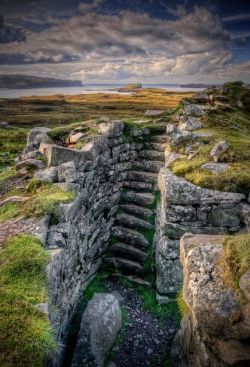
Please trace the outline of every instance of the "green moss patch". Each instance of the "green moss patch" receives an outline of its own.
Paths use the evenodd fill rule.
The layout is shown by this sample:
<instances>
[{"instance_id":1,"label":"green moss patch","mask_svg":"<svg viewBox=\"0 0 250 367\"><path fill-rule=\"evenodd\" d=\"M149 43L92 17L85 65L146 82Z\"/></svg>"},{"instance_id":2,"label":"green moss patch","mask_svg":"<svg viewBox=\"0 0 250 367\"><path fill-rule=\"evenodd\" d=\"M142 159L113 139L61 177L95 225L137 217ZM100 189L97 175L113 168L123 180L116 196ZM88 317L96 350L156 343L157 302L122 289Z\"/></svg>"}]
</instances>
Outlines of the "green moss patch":
<instances>
[{"instance_id":1,"label":"green moss patch","mask_svg":"<svg viewBox=\"0 0 250 367\"><path fill-rule=\"evenodd\" d=\"M34 306L39 303L46 302L46 277L45 268L49 261L49 256L38 239L32 236L23 236L14 237L6 243L5 247L0 250L1 254L0 267L0 309L1 313L0 326L1 331L0 336L0 364L4 367L20 366L35 367L41 367L45 366L47 360L56 347L52 330L46 315L37 310Z\"/></svg>"},{"instance_id":2,"label":"green moss patch","mask_svg":"<svg viewBox=\"0 0 250 367\"><path fill-rule=\"evenodd\" d=\"M14 219L17 215L18 213L18 209L17 204L9 203L7 203L2 206L0 206L0 223L4 222L8 220Z\"/></svg>"},{"instance_id":3,"label":"green moss patch","mask_svg":"<svg viewBox=\"0 0 250 367\"><path fill-rule=\"evenodd\" d=\"M233 285L236 290L239 290L239 281L241 277L250 267L250 233L244 233L246 234L241 234L233 236L226 237L223 243L226 261L229 267L231 272Z\"/></svg>"},{"instance_id":4,"label":"green moss patch","mask_svg":"<svg viewBox=\"0 0 250 367\"><path fill-rule=\"evenodd\" d=\"M250 191L250 114L241 112L238 110L233 112L213 111L208 114L204 122L207 127L198 132L210 132L214 135L209 140L205 138L204 145L200 147L196 156L190 160L186 158L175 161L171 167L173 173L184 178L197 185L207 188L215 189L223 191L238 192L246 194ZM205 170L201 168L202 164L212 161L210 156L210 152L213 146L220 140L226 140L229 144L229 150L222 156L222 161L229 164L230 168L218 174ZM180 149L179 152L184 153Z\"/></svg>"},{"instance_id":5,"label":"green moss patch","mask_svg":"<svg viewBox=\"0 0 250 367\"><path fill-rule=\"evenodd\" d=\"M18 153L20 153L25 146L26 145L27 133L27 129L18 128L6 129L0 128L0 169L2 169L14 164L14 160L16 157Z\"/></svg>"},{"instance_id":6,"label":"green moss patch","mask_svg":"<svg viewBox=\"0 0 250 367\"><path fill-rule=\"evenodd\" d=\"M183 318L186 315L190 314L191 311L186 302L183 295L183 289L181 289L177 295L176 298L177 303L179 312Z\"/></svg>"},{"instance_id":7,"label":"green moss patch","mask_svg":"<svg viewBox=\"0 0 250 367\"><path fill-rule=\"evenodd\" d=\"M28 186L27 191L28 194L32 193L30 200L24 203L8 203L0 207L0 223L9 220L13 219L19 216L31 216L40 217L44 215L51 215L55 220L58 216L58 208L60 203L68 203L74 200L75 196L74 192L65 190L61 188L56 185L48 184L42 184L33 179Z\"/></svg>"}]
</instances>

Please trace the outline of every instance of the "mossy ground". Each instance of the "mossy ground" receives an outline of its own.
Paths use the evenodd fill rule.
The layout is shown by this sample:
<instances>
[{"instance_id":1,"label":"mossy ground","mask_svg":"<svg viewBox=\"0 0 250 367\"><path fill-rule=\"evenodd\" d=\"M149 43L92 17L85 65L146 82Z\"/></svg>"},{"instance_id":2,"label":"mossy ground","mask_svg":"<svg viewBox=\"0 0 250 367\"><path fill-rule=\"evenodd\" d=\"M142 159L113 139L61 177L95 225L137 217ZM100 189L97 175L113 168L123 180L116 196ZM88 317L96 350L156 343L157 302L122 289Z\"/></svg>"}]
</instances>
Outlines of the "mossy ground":
<instances>
[{"instance_id":1,"label":"mossy ground","mask_svg":"<svg viewBox=\"0 0 250 367\"><path fill-rule=\"evenodd\" d=\"M240 234L232 236L227 236L223 243L224 248L225 258L230 270L230 274L233 287L235 288L239 295L241 300L244 300L243 294L240 290L239 283L241 277L250 267L250 233L243 233L245 234Z\"/></svg>"},{"instance_id":2,"label":"mossy ground","mask_svg":"<svg viewBox=\"0 0 250 367\"><path fill-rule=\"evenodd\" d=\"M0 265L0 292L1 290L0 305L1 314L0 323L0 364L4 367L20 366L24 367L44 367L48 358L52 352L57 347L54 338L47 316L40 312L34 307L36 304L46 302L47 295L46 286L46 275L45 268L49 261L49 257L39 240L32 236L23 236L14 237L6 243L4 247L0 250L1 256Z\"/></svg>"},{"instance_id":3,"label":"mossy ground","mask_svg":"<svg viewBox=\"0 0 250 367\"><path fill-rule=\"evenodd\" d=\"M246 194L250 191L250 114L238 110L231 112L217 111L209 112L204 122L206 127L198 132L210 132L214 135L210 139L204 138L204 145L200 147L196 156L190 160L186 158L178 160L172 164L171 169L174 174L184 177L189 181L197 185L208 188L222 190L220 191L240 192ZM216 174L208 171L201 168L202 164L207 162L211 162L211 158L209 154L212 148L219 140L226 140L229 144L229 149L222 158L222 161L229 164L230 168L223 172ZM183 153L185 148L183 148L178 151Z\"/></svg>"},{"instance_id":4,"label":"mossy ground","mask_svg":"<svg viewBox=\"0 0 250 367\"><path fill-rule=\"evenodd\" d=\"M8 220L23 216L32 217L30 216L40 217L44 215L51 215L55 220L58 216L58 207L60 203L68 203L72 201L75 197L75 193L71 191L64 190L56 185L48 184L43 184L36 180L31 180L26 190L27 191L15 191L9 192L9 196L13 193L23 194L24 193L26 197L30 196L30 198L27 202L21 203L6 203L0 207L0 222L4 222Z\"/></svg>"}]
</instances>

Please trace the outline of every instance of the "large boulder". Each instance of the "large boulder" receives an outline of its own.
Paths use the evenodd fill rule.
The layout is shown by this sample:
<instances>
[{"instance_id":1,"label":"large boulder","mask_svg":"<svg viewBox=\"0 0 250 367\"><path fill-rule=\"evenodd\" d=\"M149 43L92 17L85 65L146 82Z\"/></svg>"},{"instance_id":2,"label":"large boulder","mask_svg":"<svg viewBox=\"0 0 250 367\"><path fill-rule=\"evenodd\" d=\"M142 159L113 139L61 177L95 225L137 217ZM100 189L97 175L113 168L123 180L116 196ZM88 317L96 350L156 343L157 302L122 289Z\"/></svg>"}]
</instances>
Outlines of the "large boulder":
<instances>
[{"instance_id":1,"label":"large boulder","mask_svg":"<svg viewBox=\"0 0 250 367\"><path fill-rule=\"evenodd\" d=\"M99 293L101 294L95 294L91 301L88 304L82 318L78 339L71 366L76 367L82 366L87 367L102 367L105 359L116 338L118 332L121 326L121 312L117 298L111 294Z\"/></svg>"},{"instance_id":2,"label":"large boulder","mask_svg":"<svg viewBox=\"0 0 250 367\"><path fill-rule=\"evenodd\" d=\"M200 366L226 367L233 366L245 366L249 365L250 359L250 351L248 342L250 334L249 304L241 303L237 293L232 286L231 275L228 266L226 262L222 244L224 236L215 236L187 234L182 237L180 244L181 260L184 271L183 302L186 306L185 314L181 324L181 328L175 338L172 349L172 355L175 366L187 367Z\"/></svg>"},{"instance_id":3,"label":"large boulder","mask_svg":"<svg viewBox=\"0 0 250 367\"><path fill-rule=\"evenodd\" d=\"M49 143L50 141L50 137L49 139L48 133L51 129L44 127L35 127L37 128L33 128L30 132L27 139L27 144L25 149L24 150L25 153L35 150L38 150L41 143Z\"/></svg>"}]
</instances>

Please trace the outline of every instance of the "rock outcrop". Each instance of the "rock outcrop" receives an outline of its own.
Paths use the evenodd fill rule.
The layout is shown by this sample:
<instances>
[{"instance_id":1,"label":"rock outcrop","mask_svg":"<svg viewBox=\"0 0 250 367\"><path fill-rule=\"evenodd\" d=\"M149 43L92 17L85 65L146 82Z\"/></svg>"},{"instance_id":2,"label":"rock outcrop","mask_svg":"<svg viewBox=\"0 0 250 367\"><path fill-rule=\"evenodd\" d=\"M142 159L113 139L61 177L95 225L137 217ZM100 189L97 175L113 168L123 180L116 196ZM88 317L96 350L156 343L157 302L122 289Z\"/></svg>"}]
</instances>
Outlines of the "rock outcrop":
<instances>
[{"instance_id":1,"label":"rock outcrop","mask_svg":"<svg viewBox=\"0 0 250 367\"><path fill-rule=\"evenodd\" d=\"M246 212L250 214L250 207L247 203L246 197L242 194L216 191L202 188L192 184L182 178L175 176L170 170L162 168L159 174L159 178L158 183L161 194L161 200L158 212L158 224L157 233L155 238L156 256L157 289L160 295L166 297L166 302L171 295L174 296L180 289L182 282L182 270L179 260L178 241L182 235L190 231L195 234L232 234L237 232L247 226L246 217Z\"/></svg>"},{"instance_id":2,"label":"rock outcrop","mask_svg":"<svg viewBox=\"0 0 250 367\"><path fill-rule=\"evenodd\" d=\"M217 367L240 366L247 366L250 362L250 350L249 346L250 328L249 303L242 304L239 300L236 292L232 287L231 283L230 272L226 262L222 244L224 236L197 235L187 234L182 237L180 244L181 250L181 261L183 266L184 274L183 296L187 308L186 313L182 321L180 330L176 336L172 350L175 365L183 367L193 367L210 366Z\"/></svg>"}]
</instances>

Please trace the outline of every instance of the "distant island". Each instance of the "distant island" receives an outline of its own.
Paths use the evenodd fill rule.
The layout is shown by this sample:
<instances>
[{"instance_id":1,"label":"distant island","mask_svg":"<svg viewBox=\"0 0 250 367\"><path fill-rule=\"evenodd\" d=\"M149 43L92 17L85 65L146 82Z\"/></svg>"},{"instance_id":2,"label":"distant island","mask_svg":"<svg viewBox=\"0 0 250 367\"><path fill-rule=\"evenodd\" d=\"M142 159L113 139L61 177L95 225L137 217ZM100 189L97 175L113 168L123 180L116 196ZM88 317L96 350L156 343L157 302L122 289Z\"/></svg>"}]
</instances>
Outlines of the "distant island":
<instances>
[{"instance_id":1,"label":"distant island","mask_svg":"<svg viewBox=\"0 0 250 367\"><path fill-rule=\"evenodd\" d=\"M19 89L38 88L42 88L63 87L82 87L83 85L81 81L77 80L64 80L53 78L49 78L17 74L10 74L6 75L0 75L0 89Z\"/></svg>"},{"instance_id":2,"label":"distant island","mask_svg":"<svg viewBox=\"0 0 250 367\"><path fill-rule=\"evenodd\" d=\"M137 89L142 89L142 84L140 83L131 83L133 84L128 84L123 87L116 89L120 92L131 92L139 90Z\"/></svg>"}]
</instances>

